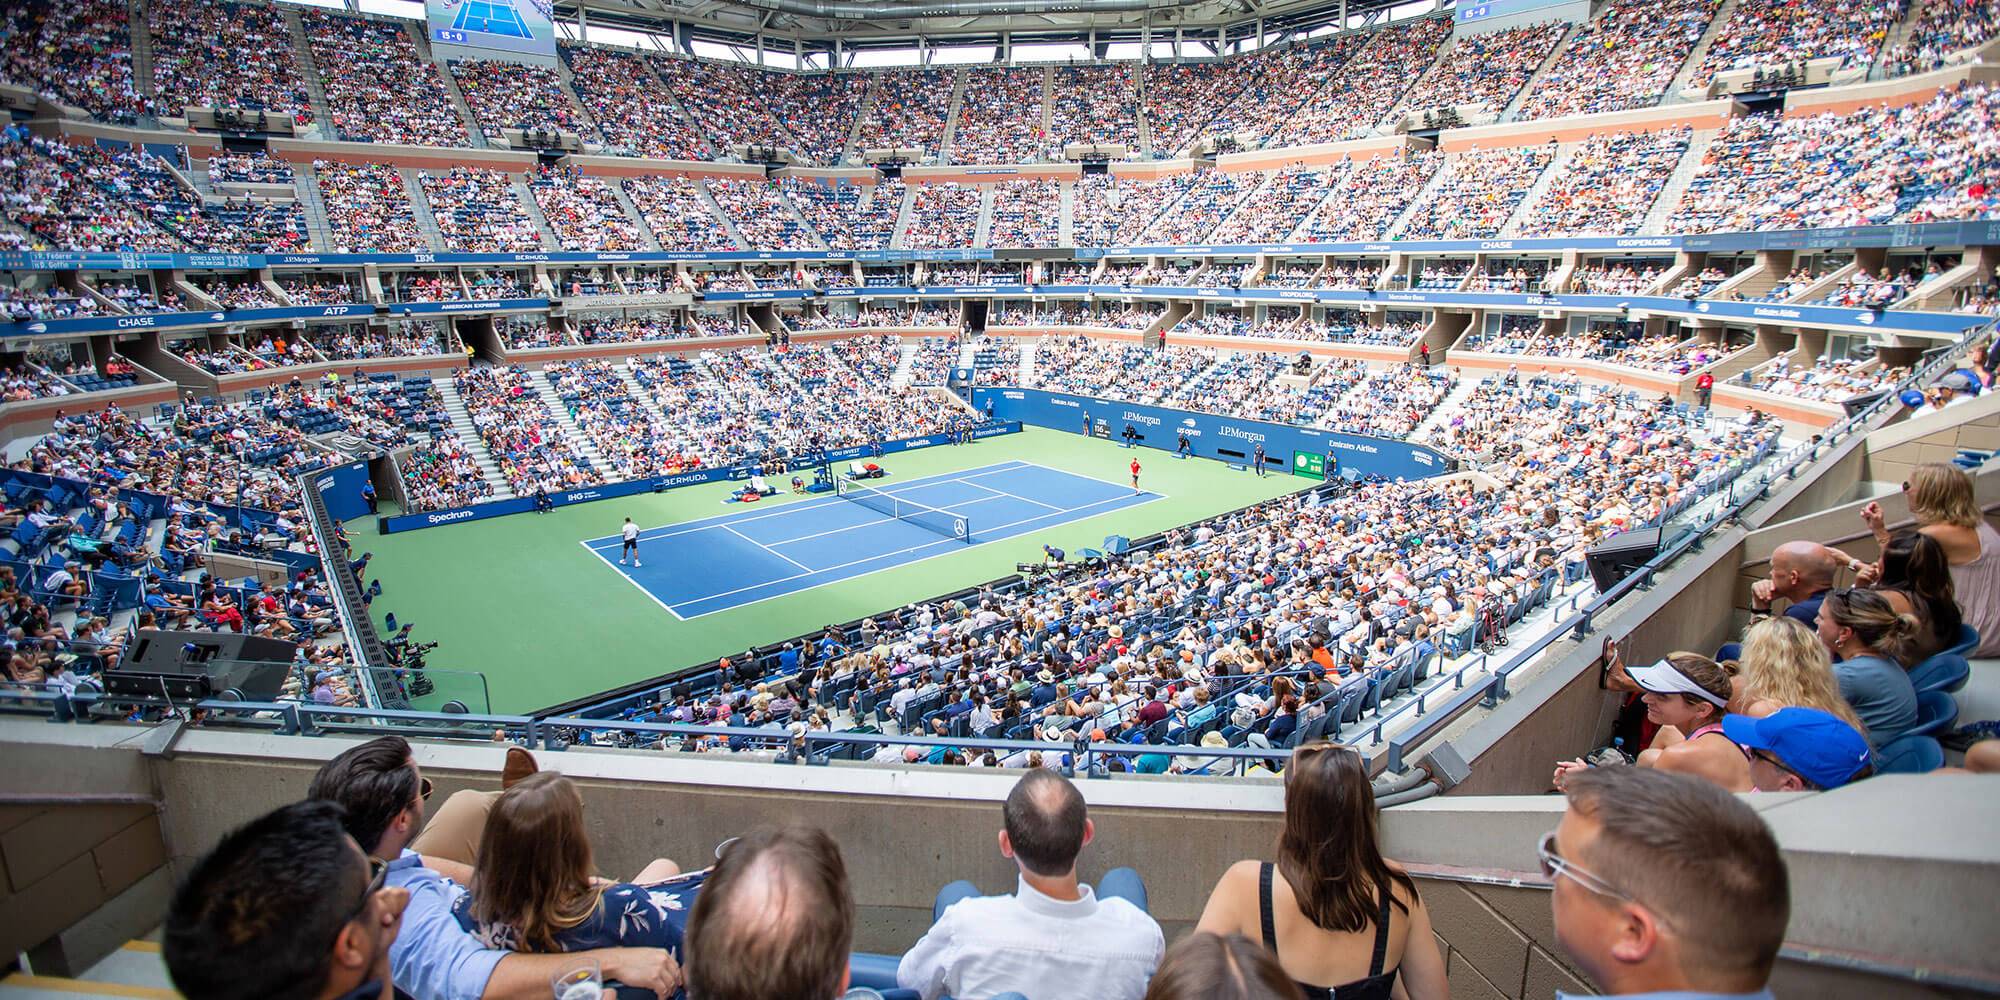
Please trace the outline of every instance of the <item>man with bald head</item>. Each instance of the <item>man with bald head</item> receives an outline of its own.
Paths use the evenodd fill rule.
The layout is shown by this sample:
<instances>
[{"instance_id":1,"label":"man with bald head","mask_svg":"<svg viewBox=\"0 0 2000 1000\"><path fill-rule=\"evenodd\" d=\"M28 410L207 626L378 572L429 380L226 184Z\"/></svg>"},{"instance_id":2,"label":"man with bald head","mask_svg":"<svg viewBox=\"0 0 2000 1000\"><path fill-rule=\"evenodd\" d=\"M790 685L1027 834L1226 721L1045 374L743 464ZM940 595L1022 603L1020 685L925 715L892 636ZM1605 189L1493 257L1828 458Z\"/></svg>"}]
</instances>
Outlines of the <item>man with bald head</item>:
<instances>
[{"instance_id":1,"label":"man with bald head","mask_svg":"<svg viewBox=\"0 0 2000 1000\"><path fill-rule=\"evenodd\" d=\"M686 940L686 989L689 1000L768 1000L779 997L807 1000L833 1000L846 991L855 920L854 903L839 848L824 831L804 825L758 829L730 843L710 873L690 917Z\"/></svg>"},{"instance_id":2,"label":"man with bald head","mask_svg":"<svg viewBox=\"0 0 2000 1000\"><path fill-rule=\"evenodd\" d=\"M1811 629L1816 627L1816 618L1821 600L1832 587L1840 561L1832 549L1814 541L1791 541L1781 545L1772 553L1769 577L1752 584L1752 610L1761 615L1769 615L1775 599L1782 597L1791 603L1783 613Z\"/></svg>"},{"instance_id":3,"label":"man with bald head","mask_svg":"<svg viewBox=\"0 0 2000 1000\"><path fill-rule=\"evenodd\" d=\"M1098 892L1077 880L1076 858L1095 835L1082 795L1071 782L1049 769L1032 769L1016 782L1003 807L1004 828L998 834L999 851L1019 869L1015 895L979 896L970 882L954 882L939 894L932 928L900 961L897 984L932 1000L942 997L992 997L1017 993L1039 1000L1140 1000L1164 950L1163 933L1144 908L1144 890L1136 873L1122 868L1107 872Z\"/></svg>"}]
</instances>

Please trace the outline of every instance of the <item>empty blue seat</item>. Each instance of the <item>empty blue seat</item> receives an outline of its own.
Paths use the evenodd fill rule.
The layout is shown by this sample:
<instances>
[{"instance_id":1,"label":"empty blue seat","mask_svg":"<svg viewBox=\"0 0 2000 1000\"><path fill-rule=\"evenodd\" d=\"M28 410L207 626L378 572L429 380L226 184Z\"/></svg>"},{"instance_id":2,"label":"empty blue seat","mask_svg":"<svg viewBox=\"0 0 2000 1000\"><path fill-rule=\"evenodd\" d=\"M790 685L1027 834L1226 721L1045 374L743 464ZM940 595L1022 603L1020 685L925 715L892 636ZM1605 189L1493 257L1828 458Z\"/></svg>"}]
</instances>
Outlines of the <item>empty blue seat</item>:
<instances>
[{"instance_id":1,"label":"empty blue seat","mask_svg":"<svg viewBox=\"0 0 2000 1000\"><path fill-rule=\"evenodd\" d=\"M1944 760L1942 747L1933 737L1923 735L1907 734L1884 745L1876 751L1876 772L1880 774L1899 773L1927 773L1943 766Z\"/></svg>"},{"instance_id":2,"label":"empty blue seat","mask_svg":"<svg viewBox=\"0 0 2000 1000\"><path fill-rule=\"evenodd\" d=\"M1954 692L1964 687L1970 677L1970 664L1963 656L1955 653L1943 652L1930 657L1911 668L1909 672L1910 680L1920 695L1926 692Z\"/></svg>"},{"instance_id":3,"label":"empty blue seat","mask_svg":"<svg viewBox=\"0 0 2000 1000\"><path fill-rule=\"evenodd\" d=\"M1954 698L1948 692L1934 690L1918 692L1918 721L1905 735L1921 735L1934 737L1950 730L1958 715L1958 708Z\"/></svg>"},{"instance_id":4,"label":"empty blue seat","mask_svg":"<svg viewBox=\"0 0 2000 1000\"><path fill-rule=\"evenodd\" d=\"M1966 656L1979 645L1980 637L1977 631L1969 623L1961 623L1957 635L1952 644L1943 652Z\"/></svg>"}]
</instances>

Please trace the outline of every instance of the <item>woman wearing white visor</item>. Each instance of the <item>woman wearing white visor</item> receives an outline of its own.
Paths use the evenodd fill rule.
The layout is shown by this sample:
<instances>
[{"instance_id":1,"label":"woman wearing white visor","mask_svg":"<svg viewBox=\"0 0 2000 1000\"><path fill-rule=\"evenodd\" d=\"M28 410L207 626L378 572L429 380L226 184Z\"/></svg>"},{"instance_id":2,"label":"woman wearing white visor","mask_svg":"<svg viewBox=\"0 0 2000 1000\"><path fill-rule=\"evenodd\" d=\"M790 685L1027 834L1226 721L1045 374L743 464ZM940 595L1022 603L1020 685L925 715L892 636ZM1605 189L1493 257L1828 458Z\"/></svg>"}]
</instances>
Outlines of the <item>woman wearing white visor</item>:
<instances>
[{"instance_id":1,"label":"woman wearing white visor","mask_svg":"<svg viewBox=\"0 0 2000 1000\"><path fill-rule=\"evenodd\" d=\"M1638 765L1699 776L1731 792L1752 790L1748 754L1723 733L1721 725L1732 690L1730 676L1711 659L1691 652L1673 652L1653 664L1626 668L1631 681L1642 690L1649 720L1661 727L1651 746L1638 756ZM1556 787L1562 789L1567 773L1587 765L1580 760L1559 763L1554 776Z\"/></svg>"}]
</instances>

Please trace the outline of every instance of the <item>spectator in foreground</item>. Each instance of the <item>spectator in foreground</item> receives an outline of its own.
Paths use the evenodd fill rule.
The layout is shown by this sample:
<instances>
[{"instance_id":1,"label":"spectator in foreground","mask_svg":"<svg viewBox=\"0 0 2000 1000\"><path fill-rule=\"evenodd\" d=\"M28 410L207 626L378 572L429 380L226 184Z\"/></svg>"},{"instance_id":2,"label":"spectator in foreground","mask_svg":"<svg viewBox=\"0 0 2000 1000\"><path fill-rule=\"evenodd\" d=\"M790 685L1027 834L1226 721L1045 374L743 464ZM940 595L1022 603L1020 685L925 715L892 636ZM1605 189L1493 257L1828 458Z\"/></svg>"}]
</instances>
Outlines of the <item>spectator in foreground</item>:
<instances>
[{"instance_id":1,"label":"spectator in foreground","mask_svg":"<svg viewBox=\"0 0 2000 1000\"><path fill-rule=\"evenodd\" d=\"M408 848L423 828L430 783L422 777L404 738L386 735L348 749L322 767L308 787L308 799L335 801L344 808L346 830L371 857L386 863L386 884L409 891L402 927L388 954L397 989L419 1000L547 1000L550 978L575 962L575 956L526 954L488 948L462 929L451 913L473 873L467 866L419 855ZM584 953L599 962L605 978L664 994L678 988L679 967L667 950L654 948L608 948Z\"/></svg>"},{"instance_id":2,"label":"spectator in foreground","mask_svg":"<svg viewBox=\"0 0 2000 1000\"><path fill-rule=\"evenodd\" d=\"M854 905L840 849L822 829L794 826L758 829L730 843L712 870L691 914L687 937L687 987L690 1000L764 1000L781 997L799 1000L832 1000L846 989L855 920Z\"/></svg>"},{"instance_id":3,"label":"spectator in foreground","mask_svg":"<svg viewBox=\"0 0 2000 1000\"><path fill-rule=\"evenodd\" d=\"M1732 680L1719 664L1694 652L1676 651L1650 665L1623 668L1629 683L1641 692L1647 721L1659 727L1650 745L1636 756L1638 766L1694 774L1733 792L1751 790L1748 755L1725 736L1720 724L1734 695ZM1570 777L1593 766L1581 759L1558 763L1552 781L1557 790L1565 790Z\"/></svg>"},{"instance_id":4,"label":"spectator in foreground","mask_svg":"<svg viewBox=\"0 0 2000 1000\"><path fill-rule=\"evenodd\" d=\"M1224 936L1198 931L1185 937L1169 950L1149 984L1144 1000L1304 1000L1304 996L1269 951L1240 934Z\"/></svg>"},{"instance_id":5,"label":"spectator in foreground","mask_svg":"<svg viewBox=\"0 0 2000 1000\"><path fill-rule=\"evenodd\" d=\"M665 948L681 961L686 915L706 873L681 875L678 866L664 858L653 862L628 884L595 879L591 845L583 821L583 800L574 783L559 773L542 772L529 776L501 794L488 817L478 856L480 863L465 894L459 896L453 912L461 926L481 940L515 952L560 953L619 946Z\"/></svg>"},{"instance_id":6,"label":"spectator in foreground","mask_svg":"<svg viewBox=\"0 0 2000 1000\"><path fill-rule=\"evenodd\" d=\"M1872 774L1871 752L1865 736L1833 714L1810 708L1787 707L1761 719L1732 714L1723 720L1724 734L1751 754L1750 773L1756 790L1769 792L1829 790Z\"/></svg>"},{"instance_id":7,"label":"spectator in foreground","mask_svg":"<svg viewBox=\"0 0 2000 1000\"><path fill-rule=\"evenodd\" d=\"M1872 745L1879 748L1901 736L1916 724L1918 715L1916 694L1901 653L1919 626L1913 616L1898 614L1881 594L1858 587L1830 592L1822 603L1818 624L1818 635L1835 660L1833 669L1841 694L1866 727Z\"/></svg>"},{"instance_id":8,"label":"spectator in foreground","mask_svg":"<svg viewBox=\"0 0 2000 1000\"><path fill-rule=\"evenodd\" d=\"M1019 878L1015 895L978 897L970 882L953 882L938 894L931 930L902 958L897 974L898 986L919 991L926 1000L942 996L985 997L1016 991L1039 1000L1139 1000L1164 951L1163 933L1144 907L1144 888L1130 868L1107 872L1101 895L1077 881L1076 858L1095 835L1081 793L1066 779L1047 769L1032 769L1018 780L1003 806L1004 829L999 834L999 850L1018 864Z\"/></svg>"},{"instance_id":9,"label":"spectator in foreground","mask_svg":"<svg viewBox=\"0 0 2000 1000\"><path fill-rule=\"evenodd\" d=\"M383 885L384 865L368 857L342 827L343 811L334 803L308 801L285 806L232 831L196 865L177 892L166 917L162 952L175 988L191 1000L286 997L391 1000L389 952L400 930L408 892Z\"/></svg>"},{"instance_id":10,"label":"spectator in foreground","mask_svg":"<svg viewBox=\"0 0 2000 1000\"><path fill-rule=\"evenodd\" d=\"M1245 859L1229 867L1212 892L1196 929L1217 934L1256 934L1308 998L1387 1000L1399 978L1407 1000L1437 1000L1448 995L1444 964L1425 908L1412 879L1378 851L1376 801L1361 757L1343 746L1322 742L1297 747L1285 775L1285 817L1276 864Z\"/></svg>"},{"instance_id":11,"label":"spectator in foreground","mask_svg":"<svg viewBox=\"0 0 2000 1000\"><path fill-rule=\"evenodd\" d=\"M1770 831L1750 806L1707 781L1647 768L1605 767L1573 774L1567 786L1568 808L1557 829L1544 836L1538 850L1544 875L1554 882L1551 900L1556 937L1563 949L1607 996L1670 995L1679 1000L1771 1000L1767 984L1789 920L1788 872Z\"/></svg>"}]
</instances>

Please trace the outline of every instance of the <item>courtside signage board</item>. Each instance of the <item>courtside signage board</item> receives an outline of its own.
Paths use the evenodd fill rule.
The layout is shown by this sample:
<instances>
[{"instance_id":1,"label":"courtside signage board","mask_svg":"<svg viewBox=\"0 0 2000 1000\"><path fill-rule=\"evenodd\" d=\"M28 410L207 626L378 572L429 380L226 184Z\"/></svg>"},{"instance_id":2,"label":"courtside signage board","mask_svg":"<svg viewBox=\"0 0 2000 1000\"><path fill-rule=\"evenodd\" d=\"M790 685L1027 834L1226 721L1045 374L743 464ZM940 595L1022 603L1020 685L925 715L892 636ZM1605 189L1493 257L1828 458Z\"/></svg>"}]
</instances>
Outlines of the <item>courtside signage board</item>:
<instances>
[{"instance_id":1,"label":"courtside signage board","mask_svg":"<svg viewBox=\"0 0 2000 1000\"><path fill-rule=\"evenodd\" d=\"M1408 481L1450 473L1450 461L1435 449L1394 439L1351 434L1034 389L977 387L974 391L974 409L984 413L990 405L996 419L1079 433L1087 415L1097 436L1122 443L1126 427L1132 427L1137 445L1171 452L1177 450L1180 436L1187 436L1192 454L1238 464L1247 463L1261 445L1267 461L1302 452L1332 459L1339 470Z\"/></svg>"},{"instance_id":2,"label":"courtside signage board","mask_svg":"<svg viewBox=\"0 0 2000 1000\"><path fill-rule=\"evenodd\" d=\"M555 33L550 0L425 0L427 22L432 44L467 50L466 55L504 58L509 54L539 62L556 58Z\"/></svg>"}]
</instances>

